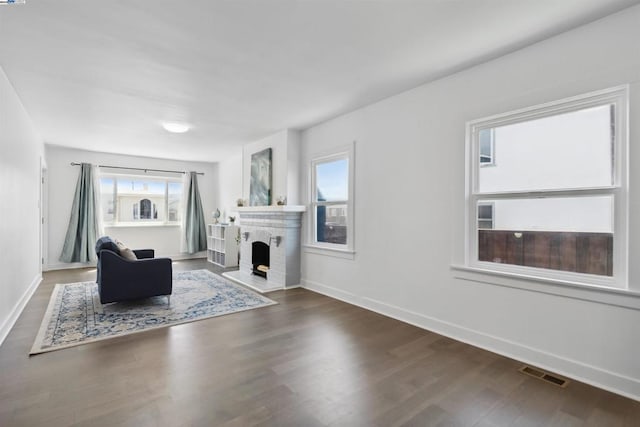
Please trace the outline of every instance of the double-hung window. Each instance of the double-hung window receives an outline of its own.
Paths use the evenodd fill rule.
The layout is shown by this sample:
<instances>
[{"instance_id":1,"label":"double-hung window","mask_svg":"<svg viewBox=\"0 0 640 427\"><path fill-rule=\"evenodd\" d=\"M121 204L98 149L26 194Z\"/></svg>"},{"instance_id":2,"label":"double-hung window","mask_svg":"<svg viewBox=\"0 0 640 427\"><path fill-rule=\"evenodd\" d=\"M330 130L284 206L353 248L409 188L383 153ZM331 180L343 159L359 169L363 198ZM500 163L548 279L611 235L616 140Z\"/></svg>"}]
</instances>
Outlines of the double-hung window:
<instances>
[{"instance_id":1,"label":"double-hung window","mask_svg":"<svg viewBox=\"0 0 640 427\"><path fill-rule=\"evenodd\" d=\"M103 222L107 225L155 225L178 224L180 220L180 215L183 183L179 178L156 177L114 174L110 175L102 174L100 178L101 204Z\"/></svg>"},{"instance_id":2,"label":"double-hung window","mask_svg":"<svg viewBox=\"0 0 640 427\"><path fill-rule=\"evenodd\" d=\"M558 281L627 288L627 87L618 87L467 123L467 265L485 270L534 276Z\"/></svg>"},{"instance_id":3,"label":"double-hung window","mask_svg":"<svg viewBox=\"0 0 640 427\"><path fill-rule=\"evenodd\" d=\"M311 198L310 205L311 209L310 244L317 247L347 251L353 251L353 151L353 145L332 153L313 159L311 163Z\"/></svg>"}]
</instances>

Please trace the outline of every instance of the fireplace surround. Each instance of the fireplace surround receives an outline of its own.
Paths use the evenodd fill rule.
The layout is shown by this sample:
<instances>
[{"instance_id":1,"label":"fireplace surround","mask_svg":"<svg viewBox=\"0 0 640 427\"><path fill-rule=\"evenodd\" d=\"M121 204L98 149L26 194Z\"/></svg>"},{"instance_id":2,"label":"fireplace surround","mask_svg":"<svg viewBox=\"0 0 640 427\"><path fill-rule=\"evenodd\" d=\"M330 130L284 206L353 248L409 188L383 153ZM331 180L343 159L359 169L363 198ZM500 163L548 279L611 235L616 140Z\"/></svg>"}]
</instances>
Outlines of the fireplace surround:
<instances>
[{"instance_id":1,"label":"fireplace surround","mask_svg":"<svg viewBox=\"0 0 640 427\"><path fill-rule=\"evenodd\" d=\"M241 231L239 271L223 272L224 277L263 292L300 286L301 229L302 217L305 210L305 206L286 206L268 206L238 207L238 213Z\"/></svg>"}]
</instances>

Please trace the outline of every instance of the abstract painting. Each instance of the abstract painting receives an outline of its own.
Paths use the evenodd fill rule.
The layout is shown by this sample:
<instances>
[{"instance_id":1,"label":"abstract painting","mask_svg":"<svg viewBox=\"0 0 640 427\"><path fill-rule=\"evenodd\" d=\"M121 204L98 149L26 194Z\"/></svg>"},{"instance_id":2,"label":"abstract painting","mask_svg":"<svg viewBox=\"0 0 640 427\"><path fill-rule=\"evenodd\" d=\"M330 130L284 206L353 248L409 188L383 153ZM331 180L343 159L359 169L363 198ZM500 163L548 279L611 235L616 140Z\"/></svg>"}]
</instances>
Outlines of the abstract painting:
<instances>
[{"instance_id":1,"label":"abstract painting","mask_svg":"<svg viewBox=\"0 0 640 427\"><path fill-rule=\"evenodd\" d=\"M250 197L250 206L267 206L271 205L271 196L272 174L271 170L272 154L272 150L270 147L259 152L252 154L251 159Z\"/></svg>"}]
</instances>

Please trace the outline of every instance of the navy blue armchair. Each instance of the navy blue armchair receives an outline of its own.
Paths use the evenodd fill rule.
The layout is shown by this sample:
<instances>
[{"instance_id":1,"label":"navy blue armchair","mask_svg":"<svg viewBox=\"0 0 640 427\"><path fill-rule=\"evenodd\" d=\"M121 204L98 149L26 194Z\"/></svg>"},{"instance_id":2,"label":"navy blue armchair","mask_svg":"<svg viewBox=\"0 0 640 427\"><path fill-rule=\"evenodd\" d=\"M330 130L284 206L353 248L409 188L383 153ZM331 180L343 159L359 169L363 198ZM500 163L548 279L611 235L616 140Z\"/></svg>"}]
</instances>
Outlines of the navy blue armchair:
<instances>
[{"instance_id":1,"label":"navy blue armchair","mask_svg":"<svg viewBox=\"0 0 640 427\"><path fill-rule=\"evenodd\" d=\"M101 237L96 244L96 253L98 257L97 270L97 281L101 304L128 300L132 300L165 295L170 297L172 290L172 260L168 258L154 258L154 249L132 250L138 260L130 260L123 257L116 243L110 237Z\"/></svg>"}]
</instances>

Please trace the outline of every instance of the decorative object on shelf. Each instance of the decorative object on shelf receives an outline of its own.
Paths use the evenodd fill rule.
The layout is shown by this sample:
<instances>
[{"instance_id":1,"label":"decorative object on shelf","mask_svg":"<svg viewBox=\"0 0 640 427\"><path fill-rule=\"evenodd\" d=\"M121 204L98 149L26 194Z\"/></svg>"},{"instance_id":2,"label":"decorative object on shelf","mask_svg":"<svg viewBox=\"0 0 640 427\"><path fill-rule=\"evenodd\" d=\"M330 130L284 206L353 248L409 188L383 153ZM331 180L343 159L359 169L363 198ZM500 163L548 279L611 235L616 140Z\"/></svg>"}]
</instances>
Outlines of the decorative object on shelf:
<instances>
[{"instance_id":1,"label":"decorative object on shelf","mask_svg":"<svg viewBox=\"0 0 640 427\"><path fill-rule=\"evenodd\" d=\"M286 205L286 197L284 196L279 196L277 199L277 205L281 206Z\"/></svg>"},{"instance_id":2,"label":"decorative object on shelf","mask_svg":"<svg viewBox=\"0 0 640 427\"><path fill-rule=\"evenodd\" d=\"M234 217L236 216L229 216L229 222L232 224L234 224L236 218Z\"/></svg>"},{"instance_id":3,"label":"decorative object on shelf","mask_svg":"<svg viewBox=\"0 0 640 427\"><path fill-rule=\"evenodd\" d=\"M271 195L272 173L271 169L272 157L272 148L268 148L259 152L252 154L251 159L250 195L249 206L269 206L271 203Z\"/></svg>"},{"instance_id":4,"label":"decorative object on shelf","mask_svg":"<svg viewBox=\"0 0 640 427\"><path fill-rule=\"evenodd\" d=\"M240 198L236 200L237 206L239 207L243 207L244 205L244 200L241 198Z\"/></svg>"},{"instance_id":5,"label":"decorative object on shelf","mask_svg":"<svg viewBox=\"0 0 640 427\"><path fill-rule=\"evenodd\" d=\"M214 223L216 223L217 224L219 219L221 215L221 213L219 209L216 209L216 211L212 213L214 219Z\"/></svg>"}]
</instances>

